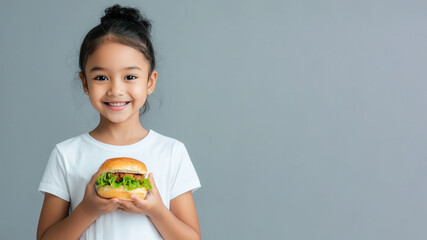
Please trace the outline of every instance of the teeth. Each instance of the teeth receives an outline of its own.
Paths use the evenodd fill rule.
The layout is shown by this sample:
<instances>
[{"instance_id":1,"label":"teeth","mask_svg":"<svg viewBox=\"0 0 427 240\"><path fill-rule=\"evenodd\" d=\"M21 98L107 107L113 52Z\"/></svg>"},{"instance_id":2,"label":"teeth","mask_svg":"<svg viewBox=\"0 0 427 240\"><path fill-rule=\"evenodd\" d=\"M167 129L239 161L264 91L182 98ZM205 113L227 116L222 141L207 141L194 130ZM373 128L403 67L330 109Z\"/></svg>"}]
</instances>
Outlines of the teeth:
<instances>
[{"instance_id":1,"label":"teeth","mask_svg":"<svg viewBox=\"0 0 427 240\"><path fill-rule=\"evenodd\" d=\"M121 102L123 103L107 103L111 106L122 106L126 105L126 102Z\"/></svg>"}]
</instances>

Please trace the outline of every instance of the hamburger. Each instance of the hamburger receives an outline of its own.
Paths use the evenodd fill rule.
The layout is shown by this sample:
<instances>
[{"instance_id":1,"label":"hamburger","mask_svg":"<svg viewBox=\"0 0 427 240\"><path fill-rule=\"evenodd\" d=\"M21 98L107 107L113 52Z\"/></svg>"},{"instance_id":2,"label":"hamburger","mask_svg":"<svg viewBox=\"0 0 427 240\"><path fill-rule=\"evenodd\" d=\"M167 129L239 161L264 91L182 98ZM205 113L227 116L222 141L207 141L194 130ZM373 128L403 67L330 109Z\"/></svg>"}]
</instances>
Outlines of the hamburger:
<instances>
[{"instance_id":1,"label":"hamburger","mask_svg":"<svg viewBox=\"0 0 427 240\"><path fill-rule=\"evenodd\" d=\"M129 196L133 194L143 199L146 198L148 191L150 191L152 187L148 178L146 178L147 170L146 165L142 162L132 158L121 157L115 158L108 159L100 166L99 171L101 174L96 180L96 187L98 195L103 198L116 198L126 200L132 200Z\"/></svg>"}]
</instances>

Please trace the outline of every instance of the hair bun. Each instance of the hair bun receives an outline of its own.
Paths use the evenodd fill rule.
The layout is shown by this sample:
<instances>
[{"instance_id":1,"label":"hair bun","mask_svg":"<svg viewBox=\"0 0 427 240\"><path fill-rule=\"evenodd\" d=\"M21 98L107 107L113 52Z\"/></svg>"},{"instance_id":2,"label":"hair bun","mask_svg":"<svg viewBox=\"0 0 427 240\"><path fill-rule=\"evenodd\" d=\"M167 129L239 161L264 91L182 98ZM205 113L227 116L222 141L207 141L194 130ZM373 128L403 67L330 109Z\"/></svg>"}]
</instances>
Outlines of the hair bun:
<instances>
[{"instance_id":1,"label":"hair bun","mask_svg":"<svg viewBox=\"0 0 427 240\"><path fill-rule=\"evenodd\" d=\"M139 10L135 8L123 7L118 4L115 4L115 5L106 9L105 10L105 15L101 17L101 24L102 24L109 21L125 21L134 23L146 29L147 32L150 32L151 28L151 24L149 20L142 16Z\"/></svg>"}]
</instances>

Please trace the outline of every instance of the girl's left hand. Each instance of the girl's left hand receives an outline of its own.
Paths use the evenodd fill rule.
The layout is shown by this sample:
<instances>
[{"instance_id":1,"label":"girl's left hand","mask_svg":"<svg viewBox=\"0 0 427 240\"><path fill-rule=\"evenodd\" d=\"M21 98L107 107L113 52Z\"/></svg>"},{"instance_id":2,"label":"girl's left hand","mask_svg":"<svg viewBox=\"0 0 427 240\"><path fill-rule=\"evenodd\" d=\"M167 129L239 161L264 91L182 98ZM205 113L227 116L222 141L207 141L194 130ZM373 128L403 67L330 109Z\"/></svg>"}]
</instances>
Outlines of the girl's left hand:
<instances>
[{"instance_id":1,"label":"girl's left hand","mask_svg":"<svg viewBox=\"0 0 427 240\"><path fill-rule=\"evenodd\" d=\"M130 213L146 214L147 216L154 215L158 212L164 207L167 207L163 203L161 197L154 180L152 172L148 175L152 188L148 193L146 199L142 199L135 195L129 196L134 200L132 201L120 200L118 210Z\"/></svg>"}]
</instances>

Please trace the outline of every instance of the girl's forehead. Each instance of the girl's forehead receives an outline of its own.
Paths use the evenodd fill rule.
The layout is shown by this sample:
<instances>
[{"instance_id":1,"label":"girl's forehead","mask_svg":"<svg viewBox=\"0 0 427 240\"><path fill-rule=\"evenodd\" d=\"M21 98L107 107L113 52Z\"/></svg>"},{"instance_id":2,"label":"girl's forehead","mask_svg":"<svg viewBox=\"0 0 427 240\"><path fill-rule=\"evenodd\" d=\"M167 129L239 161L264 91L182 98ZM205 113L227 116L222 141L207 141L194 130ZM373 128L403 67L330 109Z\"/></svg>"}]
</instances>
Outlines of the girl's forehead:
<instances>
[{"instance_id":1,"label":"girl's forehead","mask_svg":"<svg viewBox=\"0 0 427 240\"><path fill-rule=\"evenodd\" d=\"M136 66L144 70L149 68L149 63L141 52L136 49L126 45L118 43L112 42L106 42L99 46L88 58L85 68L90 69L94 67L101 67L101 68L113 70L126 68L132 66Z\"/></svg>"}]
</instances>

